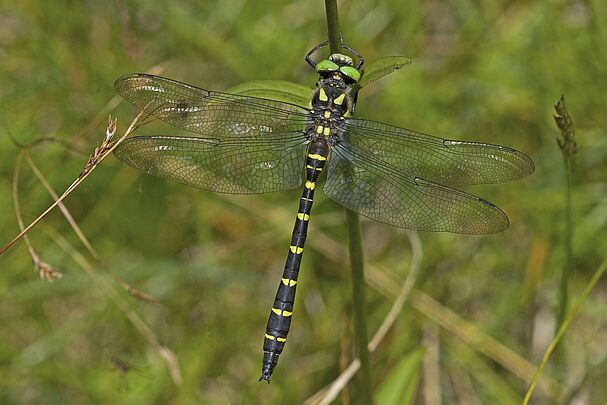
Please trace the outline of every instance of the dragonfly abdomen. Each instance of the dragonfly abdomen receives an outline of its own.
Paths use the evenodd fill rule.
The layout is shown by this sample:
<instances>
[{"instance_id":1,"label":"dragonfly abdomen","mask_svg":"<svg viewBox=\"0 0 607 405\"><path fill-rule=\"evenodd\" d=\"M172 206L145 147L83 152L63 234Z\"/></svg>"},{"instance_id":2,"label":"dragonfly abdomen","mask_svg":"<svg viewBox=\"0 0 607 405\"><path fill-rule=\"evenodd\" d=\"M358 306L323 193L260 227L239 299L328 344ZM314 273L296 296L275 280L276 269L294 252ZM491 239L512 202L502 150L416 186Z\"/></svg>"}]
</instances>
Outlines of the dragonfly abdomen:
<instances>
[{"instance_id":1,"label":"dragonfly abdomen","mask_svg":"<svg viewBox=\"0 0 607 405\"><path fill-rule=\"evenodd\" d=\"M328 155L328 147L326 139L317 139L309 144L306 162L306 178L293 231L286 263L269 318L264 339L264 354L260 381L265 380L269 382L273 371L284 348L291 321L297 281L306 238L308 225L317 181L325 165Z\"/></svg>"}]
</instances>

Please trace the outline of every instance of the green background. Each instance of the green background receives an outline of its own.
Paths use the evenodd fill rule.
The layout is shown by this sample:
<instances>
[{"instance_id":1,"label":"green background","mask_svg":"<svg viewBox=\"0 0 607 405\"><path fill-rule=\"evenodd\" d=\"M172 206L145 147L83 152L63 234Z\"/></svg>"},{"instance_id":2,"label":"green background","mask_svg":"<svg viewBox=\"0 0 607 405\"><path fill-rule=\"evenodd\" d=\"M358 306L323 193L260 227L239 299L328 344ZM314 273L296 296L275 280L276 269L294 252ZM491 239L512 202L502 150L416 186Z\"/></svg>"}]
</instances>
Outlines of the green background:
<instances>
[{"instance_id":1,"label":"green background","mask_svg":"<svg viewBox=\"0 0 607 405\"><path fill-rule=\"evenodd\" d=\"M607 124L607 7L601 1L374 1L340 1L340 20L345 41L371 61L388 54L409 56L414 63L361 91L357 115L449 138L504 144L526 152L536 162L536 174L520 182L467 189L503 207L512 221L509 231L486 237L420 233L424 254L414 293L393 328L372 357L374 383L384 403L406 399L426 404L434 394L447 403L519 403L528 382L526 365L537 364L554 331L559 275L564 263L564 168L551 108L563 92L577 129L580 151L573 190L575 234L572 296L576 297L605 256ZM110 156L65 203L101 257L100 262L91 259L57 209L30 236L41 258L65 274L53 284L38 280L23 241L0 258L0 403L299 403L336 378L352 356L350 283L346 262L340 259L346 244L343 209L318 192L302 271L291 334L270 386L258 383L264 327L284 263L300 191L245 197L219 195L139 174ZM64 141L39 145L29 153L56 191L64 190L79 174L89 154L104 135L113 81L122 74L155 70L169 77L217 91L256 79L287 80L313 87L316 74L302 61L306 51L326 37L324 5L320 0L94 1L24 1L0 4L0 244L8 242L18 231L11 192L18 146L44 137ZM565 350L546 371L565 393L556 402L582 397L595 404L607 402L606 284L599 283L565 337ZM367 290L370 334L380 325L409 269L411 252L406 231L363 220L363 241L367 263L376 267ZM131 298L106 276L126 303L177 356L184 383L176 385L157 349L139 333L101 284L90 277L56 241L53 230L64 236L102 272L104 267L161 302L155 305ZM30 221L53 201L26 165L21 172L19 190L24 220ZM120 135L136 112L124 103L111 112L118 117ZM510 350L506 360L487 350L490 336ZM171 127L156 123L139 132L171 133ZM539 404L551 400L541 388L535 397ZM449 310L456 320L449 324L440 316ZM122 373L112 358L132 366ZM429 309L422 305L429 296L438 301ZM350 389L349 400L357 398L355 384ZM511 361L515 353L529 363Z\"/></svg>"}]
</instances>

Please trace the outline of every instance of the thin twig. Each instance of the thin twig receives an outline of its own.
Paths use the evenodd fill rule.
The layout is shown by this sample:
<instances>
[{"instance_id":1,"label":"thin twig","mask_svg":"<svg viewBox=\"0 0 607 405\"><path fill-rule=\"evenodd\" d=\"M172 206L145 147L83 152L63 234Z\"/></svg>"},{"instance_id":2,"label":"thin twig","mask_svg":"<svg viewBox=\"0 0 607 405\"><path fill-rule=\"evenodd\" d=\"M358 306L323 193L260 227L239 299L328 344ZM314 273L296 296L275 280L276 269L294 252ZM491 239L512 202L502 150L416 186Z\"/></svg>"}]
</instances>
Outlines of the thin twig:
<instances>
[{"instance_id":1,"label":"thin twig","mask_svg":"<svg viewBox=\"0 0 607 405\"><path fill-rule=\"evenodd\" d=\"M27 235L25 235L24 238L28 251L33 261L35 270L39 273L40 278L48 281L52 281L62 277L62 273L57 270L47 263L41 260L40 256L37 253ZM23 149L18 155L15 164L12 187L12 194L16 217L20 229L24 230L24 225L20 208L18 188L21 165L23 157L27 152Z\"/></svg>"},{"instance_id":2,"label":"thin twig","mask_svg":"<svg viewBox=\"0 0 607 405\"><path fill-rule=\"evenodd\" d=\"M100 256L86 237L73 217L65 205L60 201L58 206L64 216L82 243L97 262L100 262ZM158 300L151 296L134 287L125 281L108 268L101 265L100 268L104 269L108 275L128 293L136 298L146 302L154 303L158 303ZM44 187L54 200L56 201L60 198L30 157L29 153L26 153L25 156L28 163L33 172ZM112 132L112 127L115 131L115 122L110 121L110 127L106 134L106 139L112 139L108 134ZM93 155L97 153L97 148ZM25 235L26 240L27 242L27 235Z\"/></svg>"},{"instance_id":3,"label":"thin twig","mask_svg":"<svg viewBox=\"0 0 607 405\"><path fill-rule=\"evenodd\" d=\"M574 307L570 310L561 326L545 352L541 362L533 376L524 397L523 404L524 405L528 404L539 378L561 339L589 294L601 277L607 268L607 258L601 264L584 290L578 299Z\"/></svg>"},{"instance_id":4,"label":"thin twig","mask_svg":"<svg viewBox=\"0 0 607 405\"><path fill-rule=\"evenodd\" d=\"M93 257L97 260L99 259L99 255L85 236L65 205L61 202L59 202L58 206L68 222L75 232L85 247ZM35 164L28 153L25 153L25 158L32 171L37 178L54 200L57 201L59 197L39 169Z\"/></svg>"},{"instance_id":5,"label":"thin twig","mask_svg":"<svg viewBox=\"0 0 607 405\"><path fill-rule=\"evenodd\" d=\"M417 232L408 230L407 234L412 251L411 261L409 274L398 295L390 311L374 335L369 343L369 351L374 352L396 320L408 298L417 278L421 265L423 253L421 241Z\"/></svg>"},{"instance_id":6,"label":"thin twig","mask_svg":"<svg viewBox=\"0 0 607 405\"><path fill-rule=\"evenodd\" d=\"M425 353L423 361L423 390L424 403L428 405L434 405L441 404L442 392L441 382L440 347L439 333L440 329L437 325L429 321L425 321L423 327L423 345L425 348Z\"/></svg>"},{"instance_id":7,"label":"thin twig","mask_svg":"<svg viewBox=\"0 0 607 405\"><path fill-rule=\"evenodd\" d=\"M79 184L83 182L98 165L135 129L139 120L143 115L147 116L147 113L144 108L134 119L125 133L117 142L111 142L106 136L106 138L100 147L96 148L94 153L92 154L83 171L74 182L71 183L60 197L32 222L26 227L10 242L0 249L0 256L11 247L22 237L28 232L53 209L69 195Z\"/></svg>"}]
</instances>

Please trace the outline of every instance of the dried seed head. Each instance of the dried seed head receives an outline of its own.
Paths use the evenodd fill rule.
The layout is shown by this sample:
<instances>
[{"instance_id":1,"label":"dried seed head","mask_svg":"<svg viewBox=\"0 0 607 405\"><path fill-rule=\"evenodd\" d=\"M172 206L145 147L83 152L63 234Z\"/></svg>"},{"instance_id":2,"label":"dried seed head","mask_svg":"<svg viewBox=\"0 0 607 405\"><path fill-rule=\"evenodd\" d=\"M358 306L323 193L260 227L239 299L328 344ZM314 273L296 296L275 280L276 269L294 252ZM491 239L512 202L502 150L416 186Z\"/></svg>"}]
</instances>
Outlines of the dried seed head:
<instances>
[{"instance_id":1,"label":"dried seed head","mask_svg":"<svg viewBox=\"0 0 607 405\"><path fill-rule=\"evenodd\" d=\"M557 137L557 143L562 152L565 159L568 160L574 157L578 153L578 149L575 134L575 129L571 118L566 107L564 96L563 94L554 107L556 112L554 116L555 122L561 133L560 137Z\"/></svg>"}]
</instances>

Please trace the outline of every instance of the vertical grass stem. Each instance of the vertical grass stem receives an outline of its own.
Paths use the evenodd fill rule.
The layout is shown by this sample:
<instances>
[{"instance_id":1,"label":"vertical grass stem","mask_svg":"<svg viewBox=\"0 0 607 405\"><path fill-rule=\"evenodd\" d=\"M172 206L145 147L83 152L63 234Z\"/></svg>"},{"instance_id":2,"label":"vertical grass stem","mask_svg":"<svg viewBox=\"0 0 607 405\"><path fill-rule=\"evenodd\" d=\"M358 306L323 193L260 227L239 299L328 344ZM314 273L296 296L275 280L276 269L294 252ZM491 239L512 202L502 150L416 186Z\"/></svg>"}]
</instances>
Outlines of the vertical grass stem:
<instances>
[{"instance_id":1,"label":"vertical grass stem","mask_svg":"<svg viewBox=\"0 0 607 405\"><path fill-rule=\"evenodd\" d=\"M578 149L575 134L575 130L572 119L566 106L563 94L554 107L556 112L554 116L555 122L560 131L560 137L557 137L557 143L562 153L564 161L566 179L565 190L565 205L564 210L565 232L564 239L565 259L561 274L558 300L557 319L557 325L562 325L566 316L569 304L569 285L574 271L572 241L574 229L572 214L572 204L571 191L573 180L573 171L575 166ZM561 363L561 370L567 370L566 359L565 346L561 344L559 350L559 360Z\"/></svg>"},{"instance_id":2,"label":"vertical grass stem","mask_svg":"<svg viewBox=\"0 0 607 405\"><path fill-rule=\"evenodd\" d=\"M354 309L354 325L356 353L361 362L360 387L359 385L360 402L366 404L372 404L371 373L368 348L365 289L362 246L359 217L357 213L346 209L346 219L348 230L352 285ZM331 53L341 52L341 38L336 0L325 0L329 47Z\"/></svg>"}]
</instances>

